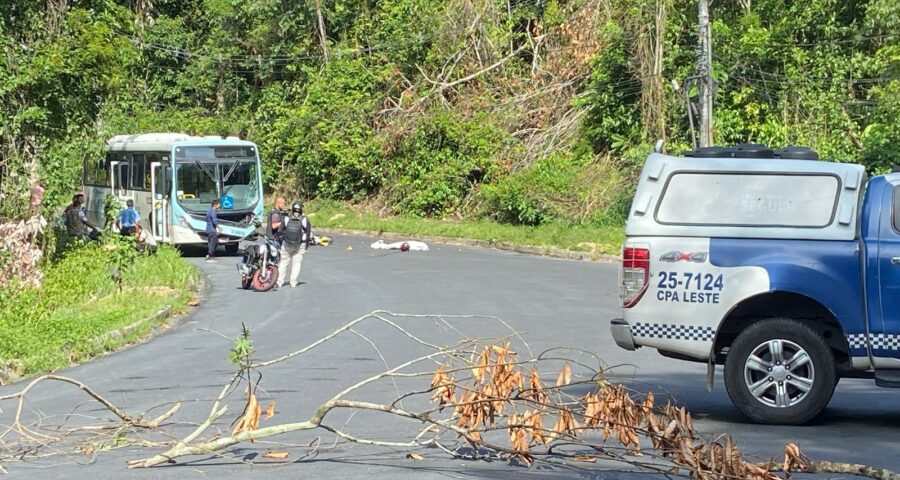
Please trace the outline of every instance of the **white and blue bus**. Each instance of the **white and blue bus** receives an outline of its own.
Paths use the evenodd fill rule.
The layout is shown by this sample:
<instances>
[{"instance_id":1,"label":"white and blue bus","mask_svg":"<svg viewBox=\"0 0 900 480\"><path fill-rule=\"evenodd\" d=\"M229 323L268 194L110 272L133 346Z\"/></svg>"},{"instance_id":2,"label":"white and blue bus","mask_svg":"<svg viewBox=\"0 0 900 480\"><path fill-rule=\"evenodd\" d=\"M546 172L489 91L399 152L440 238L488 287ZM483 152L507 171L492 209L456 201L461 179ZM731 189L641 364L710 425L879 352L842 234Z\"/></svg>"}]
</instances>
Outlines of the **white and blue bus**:
<instances>
[{"instance_id":1,"label":"white and blue bus","mask_svg":"<svg viewBox=\"0 0 900 480\"><path fill-rule=\"evenodd\" d=\"M230 253L236 252L240 241L255 231L257 222L263 215L263 190L261 166L257 146L251 142L232 137L194 136L178 133L150 133L137 135L118 135L108 141L106 157L96 161L85 161L83 182L88 217L102 226L105 222L104 208L107 195L114 195L123 206L126 200L132 199L141 217L141 224L151 232L158 241L178 245L206 245L205 215L213 200L219 199L220 241Z\"/></svg>"}]
</instances>

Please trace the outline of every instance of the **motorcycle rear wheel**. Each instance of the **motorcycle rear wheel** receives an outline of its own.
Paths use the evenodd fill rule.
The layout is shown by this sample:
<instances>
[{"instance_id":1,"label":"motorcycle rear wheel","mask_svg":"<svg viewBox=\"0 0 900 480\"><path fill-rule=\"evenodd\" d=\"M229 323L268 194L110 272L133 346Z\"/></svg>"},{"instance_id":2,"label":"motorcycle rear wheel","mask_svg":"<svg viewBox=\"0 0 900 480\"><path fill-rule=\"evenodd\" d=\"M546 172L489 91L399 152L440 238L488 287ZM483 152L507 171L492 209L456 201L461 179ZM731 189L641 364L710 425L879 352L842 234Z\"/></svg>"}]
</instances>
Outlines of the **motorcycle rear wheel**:
<instances>
[{"instance_id":1,"label":"motorcycle rear wheel","mask_svg":"<svg viewBox=\"0 0 900 480\"><path fill-rule=\"evenodd\" d=\"M252 277L252 285L255 290L259 292L264 292L272 289L277 281L278 273L277 267L273 265L269 265L264 269L257 270Z\"/></svg>"},{"instance_id":2,"label":"motorcycle rear wheel","mask_svg":"<svg viewBox=\"0 0 900 480\"><path fill-rule=\"evenodd\" d=\"M241 287L246 290L250 289L253 285L253 277L251 276L243 276L242 274L241 279Z\"/></svg>"}]
</instances>

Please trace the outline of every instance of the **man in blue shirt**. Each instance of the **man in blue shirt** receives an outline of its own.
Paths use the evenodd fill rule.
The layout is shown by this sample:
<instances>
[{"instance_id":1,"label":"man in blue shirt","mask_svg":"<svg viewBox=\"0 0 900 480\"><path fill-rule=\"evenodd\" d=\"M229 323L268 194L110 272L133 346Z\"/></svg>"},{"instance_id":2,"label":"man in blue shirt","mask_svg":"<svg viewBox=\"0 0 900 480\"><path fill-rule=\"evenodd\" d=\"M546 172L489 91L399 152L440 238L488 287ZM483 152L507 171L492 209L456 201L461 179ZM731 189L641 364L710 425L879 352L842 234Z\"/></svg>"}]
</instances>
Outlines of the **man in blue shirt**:
<instances>
[{"instance_id":1,"label":"man in blue shirt","mask_svg":"<svg viewBox=\"0 0 900 480\"><path fill-rule=\"evenodd\" d=\"M208 240L208 254L206 258L206 262L215 262L215 252L218 242L218 236L219 224L217 216L217 210L220 203L218 199L214 199L206 215L206 232Z\"/></svg>"},{"instance_id":2,"label":"man in blue shirt","mask_svg":"<svg viewBox=\"0 0 900 480\"><path fill-rule=\"evenodd\" d=\"M116 223L120 233L123 236L132 236L135 232L135 228L140 219L140 215L134 208L134 201L130 198L126 203L127 207L120 212L117 218Z\"/></svg>"}]
</instances>

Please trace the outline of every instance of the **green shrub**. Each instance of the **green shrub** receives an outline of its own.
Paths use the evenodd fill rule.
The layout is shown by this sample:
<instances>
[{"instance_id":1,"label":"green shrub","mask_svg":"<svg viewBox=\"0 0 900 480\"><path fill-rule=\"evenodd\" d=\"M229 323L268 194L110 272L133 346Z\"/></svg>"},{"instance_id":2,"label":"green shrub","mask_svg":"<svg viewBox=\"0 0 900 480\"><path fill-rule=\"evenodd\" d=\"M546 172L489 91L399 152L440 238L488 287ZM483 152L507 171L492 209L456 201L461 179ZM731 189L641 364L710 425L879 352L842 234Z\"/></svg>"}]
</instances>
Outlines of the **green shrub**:
<instances>
[{"instance_id":1,"label":"green shrub","mask_svg":"<svg viewBox=\"0 0 900 480\"><path fill-rule=\"evenodd\" d=\"M300 94L276 85L264 92L262 102L257 112L258 136L268 182L278 190L309 197L315 195L343 199L362 198L376 191L382 180L380 161L381 149L373 129L369 124L385 74L378 70L371 70L362 59L336 59L320 72L311 69L311 81Z\"/></svg>"},{"instance_id":2,"label":"green shrub","mask_svg":"<svg viewBox=\"0 0 900 480\"><path fill-rule=\"evenodd\" d=\"M422 119L411 135L400 140L396 150L389 160L391 183L387 186L388 196L396 213L407 214L422 217L439 217L458 211L467 195L480 185L491 181L494 170L494 154L502 149L506 134L492 124L485 114L466 119L451 113L441 112Z\"/></svg>"},{"instance_id":3,"label":"green shrub","mask_svg":"<svg viewBox=\"0 0 900 480\"><path fill-rule=\"evenodd\" d=\"M538 161L525 169L507 176L495 184L485 186L482 190L482 194L487 203L488 215L501 222L528 225L538 225L552 220L554 216L551 205L553 196L565 194L574 184L578 174L579 166L572 162L570 156L559 154Z\"/></svg>"},{"instance_id":4,"label":"green shrub","mask_svg":"<svg viewBox=\"0 0 900 480\"><path fill-rule=\"evenodd\" d=\"M179 309L185 306L196 284L196 270L185 262L174 247L161 245L156 255L144 255L135 250L131 239L108 233L102 241L74 245L45 270L42 287L38 289L26 289L13 298L8 292L0 291L0 369L11 364L22 364L26 374L55 370L88 358L129 340L98 342L105 334L145 319L166 306ZM139 335L149 329L149 324L133 333Z\"/></svg>"},{"instance_id":5,"label":"green shrub","mask_svg":"<svg viewBox=\"0 0 900 480\"><path fill-rule=\"evenodd\" d=\"M629 176L622 174L628 169L606 157L595 158L588 154L578 156L570 153L559 153L537 161L527 168L507 176L491 185L485 185L481 192L484 203L481 214L500 222L525 225L538 225L553 222L602 225L621 224L630 204Z\"/></svg>"}]
</instances>

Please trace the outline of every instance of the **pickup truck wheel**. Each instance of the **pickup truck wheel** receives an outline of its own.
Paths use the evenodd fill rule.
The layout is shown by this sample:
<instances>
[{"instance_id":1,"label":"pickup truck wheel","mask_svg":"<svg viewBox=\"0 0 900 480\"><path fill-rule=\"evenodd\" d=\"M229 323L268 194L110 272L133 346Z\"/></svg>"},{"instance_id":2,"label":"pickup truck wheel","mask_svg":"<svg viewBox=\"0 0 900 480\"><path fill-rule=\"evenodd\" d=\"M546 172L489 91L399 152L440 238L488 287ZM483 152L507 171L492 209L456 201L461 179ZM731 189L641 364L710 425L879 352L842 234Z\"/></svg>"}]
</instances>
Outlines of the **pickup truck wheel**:
<instances>
[{"instance_id":1,"label":"pickup truck wheel","mask_svg":"<svg viewBox=\"0 0 900 480\"><path fill-rule=\"evenodd\" d=\"M732 345L725 362L725 385L734 405L747 417L755 422L769 424L801 424L810 420L821 412L830 400L835 387L837 378L833 354L822 337L805 324L791 319L775 318L756 322L739 334Z\"/></svg>"}]
</instances>

